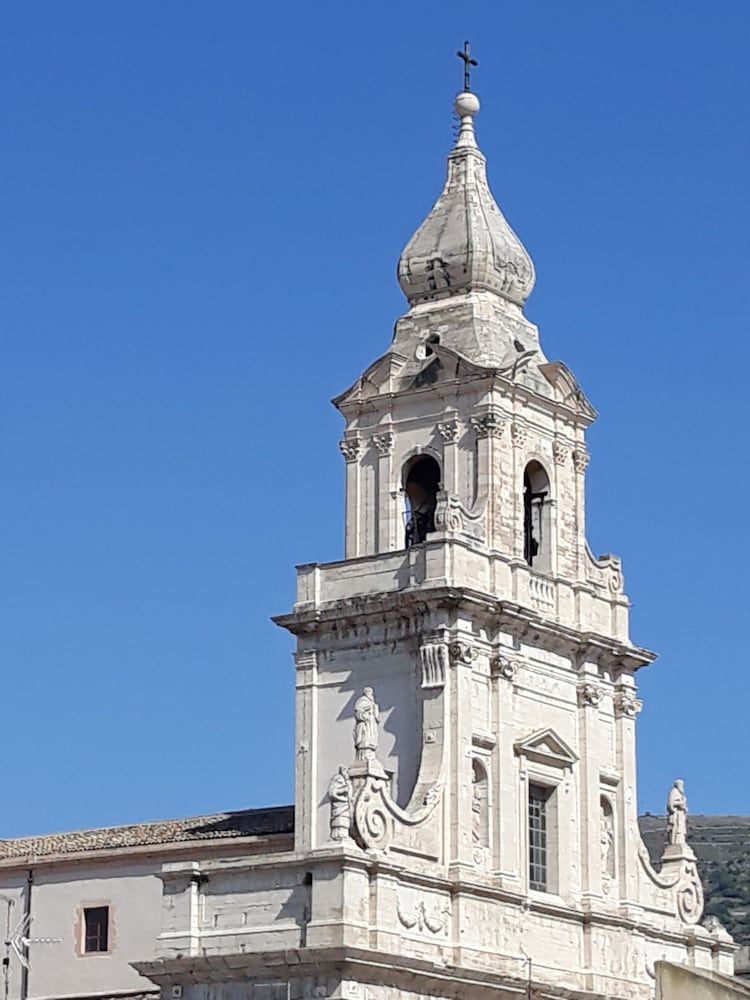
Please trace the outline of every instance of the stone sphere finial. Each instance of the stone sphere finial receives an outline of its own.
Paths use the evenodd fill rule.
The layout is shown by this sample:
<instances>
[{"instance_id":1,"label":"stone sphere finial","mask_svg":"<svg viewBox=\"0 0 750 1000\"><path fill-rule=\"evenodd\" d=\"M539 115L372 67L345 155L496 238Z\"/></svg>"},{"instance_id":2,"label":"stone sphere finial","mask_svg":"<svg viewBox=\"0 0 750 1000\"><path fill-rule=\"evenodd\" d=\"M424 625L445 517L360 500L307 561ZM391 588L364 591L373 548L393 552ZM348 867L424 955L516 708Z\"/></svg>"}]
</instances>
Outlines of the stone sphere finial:
<instances>
[{"instance_id":1,"label":"stone sphere finial","mask_svg":"<svg viewBox=\"0 0 750 1000\"><path fill-rule=\"evenodd\" d=\"M454 106L457 115L462 118L476 115L480 109L480 103L478 97L472 92L465 91L457 95Z\"/></svg>"}]
</instances>

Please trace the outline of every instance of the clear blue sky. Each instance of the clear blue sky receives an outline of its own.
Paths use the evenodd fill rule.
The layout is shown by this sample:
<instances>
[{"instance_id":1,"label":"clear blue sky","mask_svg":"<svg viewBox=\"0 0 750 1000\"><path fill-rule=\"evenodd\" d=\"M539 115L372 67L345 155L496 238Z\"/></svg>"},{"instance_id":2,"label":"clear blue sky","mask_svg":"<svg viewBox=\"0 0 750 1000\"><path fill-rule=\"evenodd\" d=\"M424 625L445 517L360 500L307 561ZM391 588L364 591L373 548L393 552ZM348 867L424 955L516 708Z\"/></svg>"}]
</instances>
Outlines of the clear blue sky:
<instances>
[{"instance_id":1,"label":"clear blue sky","mask_svg":"<svg viewBox=\"0 0 750 1000\"><path fill-rule=\"evenodd\" d=\"M455 50L469 37L480 62L475 84L484 104L477 129L495 195L536 261L539 280L526 312L540 326L545 353L570 365L602 417L590 432L589 533L594 551L621 554L633 607L633 639L661 653L658 664L641 674L640 807L660 812L672 778L684 776L693 812L747 812L748 710L748 351L750 4L745 0L601 0L403 4L158 0L5 0L0 11L0 261L2 534L0 612L3 784L0 837L292 801L293 676L290 638L268 621L294 600L294 563L338 558L342 551L343 463L339 454L340 418L328 402L384 351L405 304L393 275L399 252L441 189L452 132L451 101L461 79Z\"/></svg>"}]
</instances>

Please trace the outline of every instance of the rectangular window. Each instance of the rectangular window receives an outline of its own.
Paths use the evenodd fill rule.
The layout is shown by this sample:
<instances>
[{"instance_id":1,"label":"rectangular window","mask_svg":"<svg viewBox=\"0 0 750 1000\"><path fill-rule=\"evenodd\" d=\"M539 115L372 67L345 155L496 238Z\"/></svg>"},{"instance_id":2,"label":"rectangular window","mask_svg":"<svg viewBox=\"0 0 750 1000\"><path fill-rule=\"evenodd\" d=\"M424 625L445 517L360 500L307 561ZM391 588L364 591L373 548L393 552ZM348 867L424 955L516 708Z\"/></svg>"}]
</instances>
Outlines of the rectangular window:
<instances>
[{"instance_id":1,"label":"rectangular window","mask_svg":"<svg viewBox=\"0 0 750 1000\"><path fill-rule=\"evenodd\" d=\"M529 789L528 835L529 849L529 885L532 890L548 891L548 811L547 807L550 796L550 790L545 787L531 784Z\"/></svg>"},{"instance_id":2,"label":"rectangular window","mask_svg":"<svg viewBox=\"0 0 750 1000\"><path fill-rule=\"evenodd\" d=\"M104 906L84 907L84 953L108 952L109 948L109 906Z\"/></svg>"}]
</instances>

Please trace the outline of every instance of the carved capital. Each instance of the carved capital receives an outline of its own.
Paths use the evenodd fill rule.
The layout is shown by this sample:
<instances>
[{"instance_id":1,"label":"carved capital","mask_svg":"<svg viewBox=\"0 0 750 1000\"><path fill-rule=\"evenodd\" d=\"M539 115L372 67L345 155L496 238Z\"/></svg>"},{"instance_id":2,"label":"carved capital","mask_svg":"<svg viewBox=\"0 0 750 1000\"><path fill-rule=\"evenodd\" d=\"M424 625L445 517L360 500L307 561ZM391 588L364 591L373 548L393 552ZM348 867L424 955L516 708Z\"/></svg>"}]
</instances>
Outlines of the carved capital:
<instances>
[{"instance_id":1,"label":"carved capital","mask_svg":"<svg viewBox=\"0 0 750 1000\"><path fill-rule=\"evenodd\" d=\"M526 429L523 425L516 422L512 422L510 429L512 443L517 447L523 447L526 440Z\"/></svg>"},{"instance_id":2,"label":"carved capital","mask_svg":"<svg viewBox=\"0 0 750 1000\"><path fill-rule=\"evenodd\" d=\"M579 474L585 473L590 461L590 453L585 449L578 449L573 451L572 456L575 469Z\"/></svg>"},{"instance_id":3,"label":"carved capital","mask_svg":"<svg viewBox=\"0 0 750 1000\"><path fill-rule=\"evenodd\" d=\"M456 640L450 646L450 653L451 657L454 661L466 664L472 663L477 657L477 650L469 643L465 641L460 641Z\"/></svg>"},{"instance_id":4,"label":"carved capital","mask_svg":"<svg viewBox=\"0 0 750 1000\"><path fill-rule=\"evenodd\" d=\"M455 443L458 437L459 431L458 421L455 419L446 419L437 423L437 430L445 443Z\"/></svg>"},{"instance_id":5,"label":"carved capital","mask_svg":"<svg viewBox=\"0 0 750 1000\"><path fill-rule=\"evenodd\" d=\"M503 655L497 655L491 662L491 671L494 676L501 676L508 680L513 680L518 672L520 665L518 661Z\"/></svg>"},{"instance_id":6,"label":"carved capital","mask_svg":"<svg viewBox=\"0 0 750 1000\"><path fill-rule=\"evenodd\" d=\"M633 719L642 709L643 705L642 701L638 699L633 691L626 689L621 690L616 693L614 702L615 706L615 714L619 717L623 716Z\"/></svg>"},{"instance_id":7,"label":"carved capital","mask_svg":"<svg viewBox=\"0 0 750 1000\"><path fill-rule=\"evenodd\" d=\"M559 465L563 465L567 459L568 449L560 440L554 440L552 446L553 456L555 464Z\"/></svg>"},{"instance_id":8,"label":"carved capital","mask_svg":"<svg viewBox=\"0 0 750 1000\"><path fill-rule=\"evenodd\" d=\"M380 456L385 457L392 454L394 445L394 436L391 431L373 435L373 442Z\"/></svg>"},{"instance_id":9,"label":"carved capital","mask_svg":"<svg viewBox=\"0 0 750 1000\"><path fill-rule=\"evenodd\" d=\"M601 701L603 694L602 690L597 685L587 682L578 686L577 690L579 705L597 707Z\"/></svg>"},{"instance_id":10,"label":"carved capital","mask_svg":"<svg viewBox=\"0 0 750 1000\"><path fill-rule=\"evenodd\" d=\"M477 415L471 418L471 423L474 428L478 438L483 438L488 437L497 438L501 438L505 425L505 420L502 414L502 411L495 407L491 407L485 412Z\"/></svg>"},{"instance_id":11,"label":"carved capital","mask_svg":"<svg viewBox=\"0 0 750 1000\"><path fill-rule=\"evenodd\" d=\"M353 462L357 460L361 452L361 440L357 437L352 437L348 438L344 438L339 444L340 449L347 463Z\"/></svg>"}]
</instances>

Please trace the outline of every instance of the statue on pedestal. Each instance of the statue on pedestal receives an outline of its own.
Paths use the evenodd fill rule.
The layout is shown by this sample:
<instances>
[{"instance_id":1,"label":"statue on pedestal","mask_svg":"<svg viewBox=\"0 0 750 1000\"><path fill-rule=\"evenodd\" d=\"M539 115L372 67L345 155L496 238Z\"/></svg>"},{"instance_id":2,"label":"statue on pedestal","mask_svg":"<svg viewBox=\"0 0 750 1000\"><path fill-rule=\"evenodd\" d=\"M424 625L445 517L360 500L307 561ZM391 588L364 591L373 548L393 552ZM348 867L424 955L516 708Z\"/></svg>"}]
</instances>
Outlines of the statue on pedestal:
<instances>
[{"instance_id":1,"label":"statue on pedestal","mask_svg":"<svg viewBox=\"0 0 750 1000\"><path fill-rule=\"evenodd\" d=\"M354 735L355 756L358 761L375 760L378 743L379 733L378 725L380 716L379 709L374 697L374 690L370 687L366 687L361 695L354 704L354 714L355 718Z\"/></svg>"},{"instance_id":2,"label":"statue on pedestal","mask_svg":"<svg viewBox=\"0 0 750 1000\"><path fill-rule=\"evenodd\" d=\"M687 841L687 801L684 789L684 783L683 779L677 779L669 793L667 804L667 813L668 839L670 845L684 845Z\"/></svg>"},{"instance_id":3,"label":"statue on pedestal","mask_svg":"<svg viewBox=\"0 0 750 1000\"><path fill-rule=\"evenodd\" d=\"M328 787L328 797L331 804L330 829L330 835L333 840L342 840L349 836L351 825L351 815L353 791L347 768L341 766L331 780Z\"/></svg>"}]
</instances>

